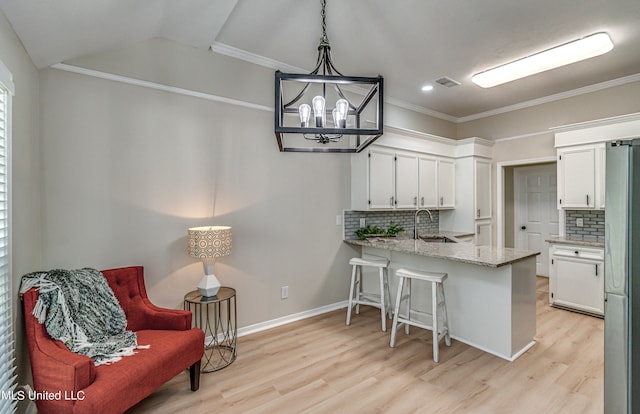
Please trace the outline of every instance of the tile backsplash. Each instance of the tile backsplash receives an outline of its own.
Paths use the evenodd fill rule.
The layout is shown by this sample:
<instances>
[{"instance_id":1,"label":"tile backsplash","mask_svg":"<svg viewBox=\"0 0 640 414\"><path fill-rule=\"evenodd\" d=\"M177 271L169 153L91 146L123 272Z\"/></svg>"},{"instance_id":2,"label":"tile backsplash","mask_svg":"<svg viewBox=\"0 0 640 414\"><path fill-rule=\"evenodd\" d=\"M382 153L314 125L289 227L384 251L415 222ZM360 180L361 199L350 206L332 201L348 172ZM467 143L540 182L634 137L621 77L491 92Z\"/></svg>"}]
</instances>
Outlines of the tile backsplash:
<instances>
[{"instance_id":1,"label":"tile backsplash","mask_svg":"<svg viewBox=\"0 0 640 414\"><path fill-rule=\"evenodd\" d=\"M377 226L383 229L389 228L390 221L404 228L406 234L412 235L414 223L415 211L407 210L401 210L397 211L344 211L344 239L357 239L355 232L360 226L360 219L364 217L366 225ZM429 221L429 216L426 212L420 213L420 222L418 225L418 232L435 232L439 231L439 212L436 210L430 210L433 216L433 222Z\"/></svg>"},{"instance_id":2,"label":"tile backsplash","mask_svg":"<svg viewBox=\"0 0 640 414\"><path fill-rule=\"evenodd\" d=\"M587 210L565 210L565 234L567 237L576 238L587 240L600 241L604 241L605 233L605 212L602 210L595 210L591 211ZM583 219L583 227L577 226L577 219Z\"/></svg>"}]
</instances>

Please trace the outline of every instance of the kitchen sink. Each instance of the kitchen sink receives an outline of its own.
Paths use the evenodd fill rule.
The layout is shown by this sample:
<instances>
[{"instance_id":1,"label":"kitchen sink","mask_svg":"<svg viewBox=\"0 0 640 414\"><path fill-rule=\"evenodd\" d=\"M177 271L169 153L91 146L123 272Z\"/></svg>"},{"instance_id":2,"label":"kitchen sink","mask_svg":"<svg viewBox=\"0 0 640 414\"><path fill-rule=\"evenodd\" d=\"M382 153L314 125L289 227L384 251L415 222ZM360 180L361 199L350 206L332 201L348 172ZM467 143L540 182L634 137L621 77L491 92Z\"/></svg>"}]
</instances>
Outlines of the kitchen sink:
<instances>
[{"instance_id":1,"label":"kitchen sink","mask_svg":"<svg viewBox=\"0 0 640 414\"><path fill-rule=\"evenodd\" d=\"M446 237L418 237L422 240L426 242L433 243L456 243L456 241L454 241Z\"/></svg>"}]
</instances>

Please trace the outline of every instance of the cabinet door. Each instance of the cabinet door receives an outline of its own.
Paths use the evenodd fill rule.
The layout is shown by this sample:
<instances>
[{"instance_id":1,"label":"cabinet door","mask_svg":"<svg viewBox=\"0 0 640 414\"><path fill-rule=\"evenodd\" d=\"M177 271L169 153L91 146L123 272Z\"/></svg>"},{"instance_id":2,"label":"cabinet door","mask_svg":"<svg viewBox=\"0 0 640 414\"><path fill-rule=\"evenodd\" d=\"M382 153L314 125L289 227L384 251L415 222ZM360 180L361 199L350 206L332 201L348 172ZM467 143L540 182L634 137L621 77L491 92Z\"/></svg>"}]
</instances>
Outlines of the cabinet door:
<instances>
[{"instance_id":1,"label":"cabinet door","mask_svg":"<svg viewBox=\"0 0 640 414\"><path fill-rule=\"evenodd\" d=\"M553 260L555 268L555 292L553 292L553 301L557 304L567 306L586 311L600 314L604 314L604 269L603 262L599 261L584 261L559 257L555 256Z\"/></svg>"},{"instance_id":2,"label":"cabinet door","mask_svg":"<svg viewBox=\"0 0 640 414\"><path fill-rule=\"evenodd\" d=\"M439 193L438 206L440 208L455 208L455 160L438 160L438 189Z\"/></svg>"},{"instance_id":3,"label":"cabinet door","mask_svg":"<svg viewBox=\"0 0 640 414\"><path fill-rule=\"evenodd\" d=\"M418 207L418 160L416 155L396 154L395 186L396 190L396 194L395 207L405 209L409 208L414 209Z\"/></svg>"},{"instance_id":4,"label":"cabinet door","mask_svg":"<svg viewBox=\"0 0 640 414\"><path fill-rule=\"evenodd\" d=\"M490 162L483 160L475 160L474 183L474 194L475 216L476 219L487 219L491 218L491 166Z\"/></svg>"},{"instance_id":5,"label":"cabinet door","mask_svg":"<svg viewBox=\"0 0 640 414\"><path fill-rule=\"evenodd\" d=\"M593 209L596 203L595 196L595 152L594 148L582 148L580 149L567 150L560 153L560 164L561 162L560 174L562 182L562 193L559 193L559 205L563 208L584 208Z\"/></svg>"},{"instance_id":6,"label":"cabinet door","mask_svg":"<svg viewBox=\"0 0 640 414\"><path fill-rule=\"evenodd\" d=\"M369 207L373 209L389 209L394 207L395 200L394 193L394 172L395 168L394 153L380 150L370 150L369 155Z\"/></svg>"},{"instance_id":7,"label":"cabinet door","mask_svg":"<svg viewBox=\"0 0 640 414\"><path fill-rule=\"evenodd\" d=\"M606 146L600 146L595 149L595 175L596 179L595 184L595 208L601 210L605 209L605 193L606 171Z\"/></svg>"},{"instance_id":8,"label":"cabinet door","mask_svg":"<svg viewBox=\"0 0 640 414\"><path fill-rule=\"evenodd\" d=\"M437 208L439 203L438 190L438 166L437 159L433 158L420 157L418 170L419 172L419 207L424 208Z\"/></svg>"},{"instance_id":9,"label":"cabinet door","mask_svg":"<svg viewBox=\"0 0 640 414\"><path fill-rule=\"evenodd\" d=\"M476 227L475 244L479 246L488 246L492 245L492 226L490 221L486 222L476 222Z\"/></svg>"}]
</instances>

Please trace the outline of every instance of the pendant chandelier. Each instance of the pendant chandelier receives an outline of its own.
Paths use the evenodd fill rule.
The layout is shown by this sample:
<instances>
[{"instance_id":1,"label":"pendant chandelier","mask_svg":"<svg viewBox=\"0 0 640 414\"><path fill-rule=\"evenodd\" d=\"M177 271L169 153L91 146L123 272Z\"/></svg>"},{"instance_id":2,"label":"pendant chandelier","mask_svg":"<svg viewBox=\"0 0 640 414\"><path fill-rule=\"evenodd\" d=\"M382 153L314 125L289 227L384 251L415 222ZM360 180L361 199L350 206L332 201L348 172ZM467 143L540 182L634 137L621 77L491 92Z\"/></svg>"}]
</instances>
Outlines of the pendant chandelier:
<instances>
[{"instance_id":1,"label":"pendant chandelier","mask_svg":"<svg viewBox=\"0 0 640 414\"><path fill-rule=\"evenodd\" d=\"M383 76L367 77L344 76L335 68L330 55L330 46L326 31L326 21L325 17L326 1L321 0L322 34L318 48L317 64L310 74L284 73L276 70L275 77L275 133L280 151L285 152L333 152L356 153L361 151L383 134Z\"/></svg>"}]
</instances>

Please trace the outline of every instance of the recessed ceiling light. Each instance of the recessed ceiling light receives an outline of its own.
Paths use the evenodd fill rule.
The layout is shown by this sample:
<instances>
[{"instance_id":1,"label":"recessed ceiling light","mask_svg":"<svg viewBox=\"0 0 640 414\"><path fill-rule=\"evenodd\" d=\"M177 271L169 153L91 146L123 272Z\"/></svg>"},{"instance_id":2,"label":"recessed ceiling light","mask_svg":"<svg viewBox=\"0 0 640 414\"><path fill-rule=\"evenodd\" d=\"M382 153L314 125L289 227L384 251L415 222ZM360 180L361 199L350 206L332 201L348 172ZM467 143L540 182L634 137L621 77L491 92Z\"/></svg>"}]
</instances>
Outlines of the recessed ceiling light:
<instances>
[{"instance_id":1,"label":"recessed ceiling light","mask_svg":"<svg viewBox=\"0 0 640 414\"><path fill-rule=\"evenodd\" d=\"M429 92L433 90L434 88L434 86L429 84L422 86L421 90L424 92Z\"/></svg>"},{"instance_id":2,"label":"recessed ceiling light","mask_svg":"<svg viewBox=\"0 0 640 414\"><path fill-rule=\"evenodd\" d=\"M613 43L607 33L600 32L526 57L473 75L472 82L484 88L488 88L569 64L607 53L614 47Z\"/></svg>"}]
</instances>

